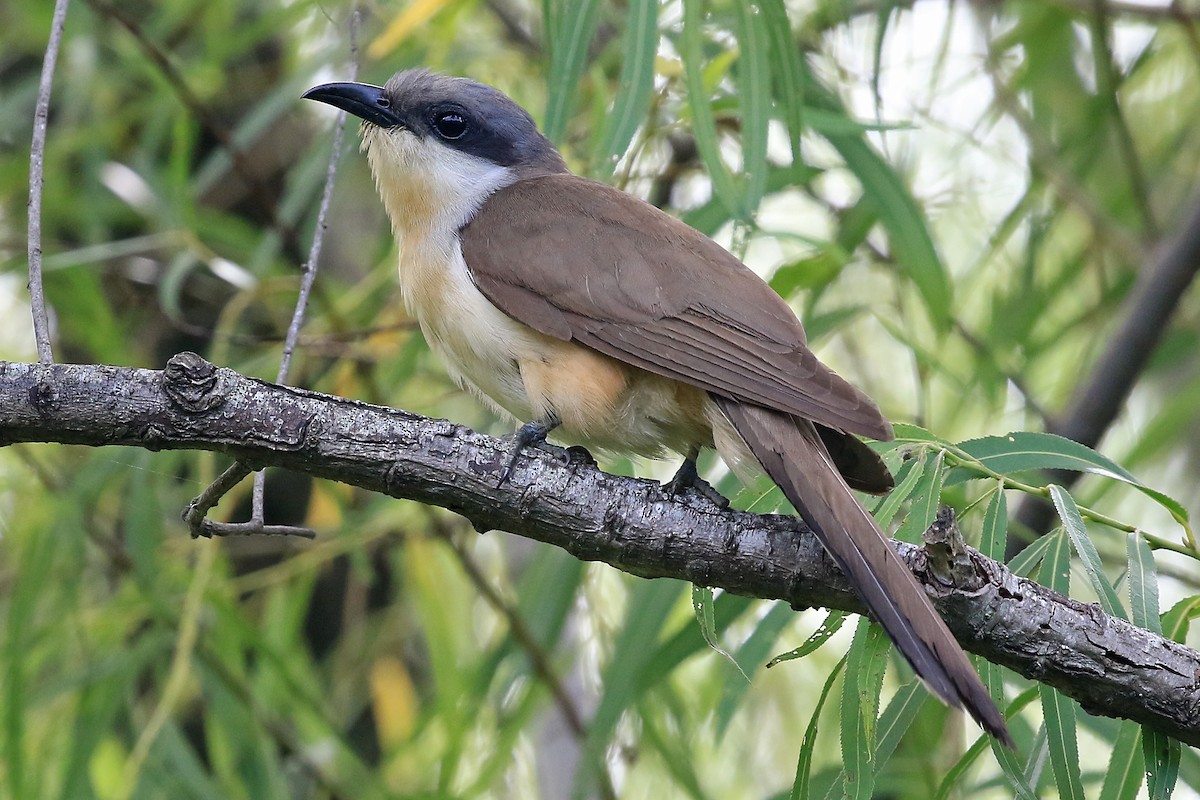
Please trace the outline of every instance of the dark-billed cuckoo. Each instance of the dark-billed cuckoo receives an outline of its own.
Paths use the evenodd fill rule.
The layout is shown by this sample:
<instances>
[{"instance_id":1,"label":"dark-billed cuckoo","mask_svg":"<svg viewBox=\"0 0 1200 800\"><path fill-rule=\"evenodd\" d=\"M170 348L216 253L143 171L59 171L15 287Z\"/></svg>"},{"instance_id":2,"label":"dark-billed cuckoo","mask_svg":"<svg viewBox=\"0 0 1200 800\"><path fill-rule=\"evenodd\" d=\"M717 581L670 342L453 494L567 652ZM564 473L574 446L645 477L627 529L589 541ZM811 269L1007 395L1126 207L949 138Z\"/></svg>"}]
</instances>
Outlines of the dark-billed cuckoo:
<instances>
[{"instance_id":1,"label":"dark-billed cuckoo","mask_svg":"<svg viewBox=\"0 0 1200 800\"><path fill-rule=\"evenodd\" d=\"M775 481L845 573L867 607L932 691L949 704L964 707L989 733L1010 742L1004 721L962 650L889 540L850 491L887 492L893 480L880 460L855 434L890 440L893 429L869 398L831 371L808 349L803 328L790 307L757 275L708 237L634 196L570 173L555 146L538 131L530 115L500 91L471 80L414 70L398 73L384 86L331 82L304 94L362 118L362 142L399 245L401 293L431 346L458 380L491 404L523 421L515 453L557 427L566 439L591 447L654 458L672 450L686 457L672 490L699 484L694 460L702 447L714 447L731 467L759 466Z\"/></svg>"}]
</instances>

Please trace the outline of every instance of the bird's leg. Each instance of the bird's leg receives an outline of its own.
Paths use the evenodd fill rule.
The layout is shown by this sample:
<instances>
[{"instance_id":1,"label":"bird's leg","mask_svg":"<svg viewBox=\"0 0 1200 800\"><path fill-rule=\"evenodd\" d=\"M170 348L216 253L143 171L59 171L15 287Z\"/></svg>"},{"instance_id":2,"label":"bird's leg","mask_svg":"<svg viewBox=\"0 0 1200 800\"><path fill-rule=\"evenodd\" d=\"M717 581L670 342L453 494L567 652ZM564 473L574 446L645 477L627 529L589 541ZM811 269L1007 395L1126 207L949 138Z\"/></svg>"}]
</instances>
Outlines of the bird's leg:
<instances>
[{"instance_id":1,"label":"bird's leg","mask_svg":"<svg viewBox=\"0 0 1200 800\"><path fill-rule=\"evenodd\" d=\"M561 425L561 419L552 411L547 414L545 419L530 421L521 426L513 437L514 441L513 453L501 473L498 485L503 485L509 478L516 462L526 447L540 445L546 442L548 434Z\"/></svg>"},{"instance_id":2,"label":"bird's leg","mask_svg":"<svg viewBox=\"0 0 1200 800\"><path fill-rule=\"evenodd\" d=\"M698 474L697 464L698 450L693 450L686 458L671 480L664 484L663 488L668 495L676 496L681 494L688 489L692 489L715 505L723 509L729 507L729 500L722 495Z\"/></svg>"}]
</instances>

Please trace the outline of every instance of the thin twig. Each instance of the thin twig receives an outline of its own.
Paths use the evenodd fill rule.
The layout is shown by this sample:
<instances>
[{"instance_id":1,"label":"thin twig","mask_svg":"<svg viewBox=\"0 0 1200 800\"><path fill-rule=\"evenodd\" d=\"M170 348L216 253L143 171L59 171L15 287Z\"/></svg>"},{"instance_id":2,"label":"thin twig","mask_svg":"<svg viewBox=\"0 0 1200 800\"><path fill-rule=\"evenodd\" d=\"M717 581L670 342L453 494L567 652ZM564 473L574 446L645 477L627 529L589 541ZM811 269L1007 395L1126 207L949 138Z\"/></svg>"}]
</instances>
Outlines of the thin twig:
<instances>
[{"instance_id":1,"label":"thin twig","mask_svg":"<svg viewBox=\"0 0 1200 800\"><path fill-rule=\"evenodd\" d=\"M344 134L345 110L339 110L335 118L332 150L327 168L326 178L319 206L318 216L308 258L304 266L299 292L291 321L286 335L276 380L280 384L286 384L294 351L304 320L309 298L315 281L333 191L339 164ZM265 483L265 469L255 475L252 497L252 513L251 522L262 526L264 521ZM350 48L350 81L356 80L358 71L358 9L356 5L351 12L349 28Z\"/></svg>"},{"instance_id":2,"label":"thin twig","mask_svg":"<svg viewBox=\"0 0 1200 800\"><path fill-rule=\"evenodd\" d=\"M49 364L54 362L42 277L41 220L42 195L44 182L44 153L48 122L50 96L57 56L63 33L69 0L56 0L51 29L44 57L35 110L30 155L30 167L27 240L28 250L29 290L36 346L40 363Z\"/></svg>"},{"instance_id":3,"label":"thin twig","mask_svg":"<svg viewBox=\"0 0 1200 800\"><path fill-rule=\"evenodd\" d=\"M181 515L191 531L193 538L209 536L204 531L205 518L208 512L226 494L252 471L240 463L235 463L229 467L198 496L194 498Z\"/></svg>"}]
</instances>

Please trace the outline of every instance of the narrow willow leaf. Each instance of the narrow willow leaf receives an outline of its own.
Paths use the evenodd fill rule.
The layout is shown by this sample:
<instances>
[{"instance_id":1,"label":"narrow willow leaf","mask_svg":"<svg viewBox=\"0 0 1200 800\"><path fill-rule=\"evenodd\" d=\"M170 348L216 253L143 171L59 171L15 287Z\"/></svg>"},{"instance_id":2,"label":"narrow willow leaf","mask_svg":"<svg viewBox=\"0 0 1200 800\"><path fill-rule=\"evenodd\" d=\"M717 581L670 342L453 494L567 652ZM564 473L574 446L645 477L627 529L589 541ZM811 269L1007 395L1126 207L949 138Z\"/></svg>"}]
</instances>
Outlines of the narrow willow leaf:
<instances>
[{"instance_id":1,"label":"narrow willow leaf","mask_svg":"<svg viewBox=\"0 0 1200 800\"><path fill-rule=\"evenodd\" d=\"M841 743L846 797L855 800L868 800L873 796L875 771L874 736L880 689L883 677L881 640L886 643L880 629L864 617L860 621L849 652L841 706Z\"/></svg>"},{"instance_id":2,"label":"narrow willow leaf","mask_svg":"<svg viewBox=\"0 0 1200 800\"><path fill-rule=\"evenodd\" d=\"M595 176L600 179L611 177L618 161L628 148L638 128L646 118L654 86L655 64L658 42L658 0L631 0L622 45L623 60L612 112L606 117L595 153L593 167Z\"/></svg>"},{"instance_id":3,"label":"narrow willow leaf","mask_svg":"<svg viewBox=\"0 0 1200 800\"><path fill-rule=\"evenodd\" d=\"M1131 621L1136 625L1156 633L1161 633L1161 622L1159 618L1159 603L1157 573L1153 553L1143 538L1131 532L1127 535L1128 581L1131 606Z\"/></svg>"},{"instance_id":4,"label":"narrow willow leaf","mask_svg":"<svg viewBox=\"0 0 1200 800\"><path fill-rule=\"evenodd\" d=\"M738 45L737 78L739 110L741 118L743 192L742 207L751 214L757 209L765 191L768 165L767 154L768 129L771 111L771 82L770 43L765 18L753 0L745 0L734 4Z\"/></svg>"},{"instance_id":5,"label":"narrow willow leaf","mask_svg":"<svg viewBox=\"0 0 1200 800\"><path fill-rule=\"evenodd\" d=\"M685 660L694 654L702 651L708 646L700 633L698 625L685 625L669 639L657 646L637 677L639 693L645 692L662 682ZM758 601L724 592L714 601L715 621L717 630L726 628L749 611Z\"/></svg>"},{"instance_id":6,"label":"narrow willow leaf","mask_svg":"<svg viewBox=\"0 0 1200 800\"><path fill-rule=\"evenodd\" d=\"M1157 574L1153 553L1143 538L1132 533L1127 536L1128 576L1132 620L1134 624L1156 633L1162 633L1160 616ZM1179 742L1149 726L1142 726L1142 752L1147 786L1150 800L1165 800L1171 796L1177 781L1181 754Z\"/></svg>"},{"instance_id":7,"label":"narrow willow leaf","mask_svg":"<svg viewBox=\"0 0 1200 800\"><path fill-rule=\"evenodd\" d=\"M950 442L917 425L909 423L894 423L893 428L896 443L914 442L931 443L944 447L951 447Z\"/></svg>"},{"instance_id":8,"label":"narrow willow leaf","mask_svg":"<svg viewBox=\"0 0 1200 800\"><path fill-rule=\"evenodd\" d=\"M892 755L901 740L930 696L923 683L918 678L914 678L899 690L879 716L875 748L875 753L877 768L882 769Z\"/></svg>"},{"instance_id":9,"label":"narrow willow leaf","mask_svg":"<svg viewBox=\"0 0 1200 800\"><path fill-rule=\"evenodd\" d=\"M1164 507L1186 529L1190 531L1188 512L1178 501L1159 491L1148 487L1117 463L1086 446L1061 436L1038 432L1014 432L1004 436L992 436L961 442L957 447L988 470L1002 475L1033 470L1060 469L1092 473L1123 482L1134 487ZM963 469L947 480L948 486L973 477L970 464L963 464Z\"/></svg>"},{"instance_id":10,"label":"narrow willow leaf","mask_svg":"<svg viewBox=\"0 0 1200 800\"><path fill-rule=\"evenodd\" d=\"M710 101L710 93L705 84L703 73L705 63L702 24L704 11L702 0L684 0L682 43L685 79L697 148L712 181L714 194L732 217L739 220L748 219L748 213L741 203L741 198L729 169L721 157L718 134Z\"/></svg>"},{"instance_id":11,"label":"narrow willow leaf","mask_svg":"<svg viewBox=\"0 0 1200 800\"><path fill-rule=\"evenodd\" d=\"M1023 772L1023 779L1026 784L1036 789L1042 778L1049 753L1048 739L1046 726L1043 722L1035 735Z\"/></svg>"},{"instance_id":12,"label":"narrow willow leaf","mask_svg":"<svg viewBox=\"0 0 1200 800\"><path fill-rule=\"evenodd\" d=\"M1008 564L1010 570L1015 574L1027 577L1031 575L1033 570L1042 560L1046 552L1054 543L1053 534L1040 537L1015 556Z\"/></svg>"},{"instance_id":13,"label":"narrow willow leaf","mask_svg":"<svg viewBox=\"0 0 1200 800\"><path fill-rule=\"evenodd\" d=\"M897 692L879 717L874 752L875 776L881 774L903 737L930 696L929 692L919 679L915 678ZM830 799L841 798L845 795L846 777L844 773L838 775L825 793L825 797Z\"/></svg>"},{"instance_id":14,"label":"narrow willow leaf","mask_svg":"<svg viewBox=\"0 0 1200 800\"><path fill-rule=\"evenodd\" d=\"M995 757L1016 798L1020 800L1037 800L1036 793L1027 780L1025 772L1018 759L1017 754L992 737L987 737ZM1006 718L1011 719L1038 696L1037 687L1031 687L1020 695L1006 707L1003 688L1002 670L1000 666L984 660L980 668L981 677L998 707L1004 709Z\"/></svg>"},{"instance_id":15,"label":"narrow willow leaf","mask_svg":"<svg viewBox=\"0 0 1200 800\"><path fill-rule=\"evenodd\" d=\"M847 617L847 612L839 610L834 610L829 612L826 618L814 633L800 646L786 653L776 656L766 664L767 669L773 667L779 663L804 657L816 651L838 631Z\"/></svg>"},{"instance_id":16,"label":"narrow willow leaf","mask_svg":"<svg viewBox=\"0 0 1200 800\"><path fill-rule=\"evenodd\" d=\"M923 448L918 456L905 462L898 477L897 485L879 504L877 508L873 511L873 515L880 526L886 530L893 520L901 505L912 493L924 474L929 457L929 451Z\"/></svg>"},{"instance_id":17,"label":"narrow willow leaf","mask_svg":"<svg viewBox=\"0 0 1200 800\"><path fill-rule=\"evenodd\" d=\"M793 39L790 20L783 0L760 0L759 4L764 17L769 39L770 56L772 63L771 71L775 82L774 96L778 107L782 109L792 153L792 165L793 177L800 183L804 169L801 148L801 142L805 117L802 76L799 52Z\"/></svg>"},{"instance_id":18,"label":"narrow willow leaf","mask_svg":"<svg viewBox=\"0 0 1200 800\"><path fill-rule=\"evenodd\" d=\"M734 661L743 674L753 675L762 664L784 628L795 618L795 612L785 603L777 601L759 622L751 634L734 653ZM718 740L723 737L728 725L750 687L750 681L728 681L722 694L716 713L715 722Z\"/></svg>"},{"instance_id":19,"label":"narrow willow leaf","mask_svg":"<svg viewBox=\"0 0 1200 800\"><path fill-rule=\"evenodd\" d=\"M1127 720L1122 720L1119 724L1119 732L1113 746L1109 761L1109 766L1102 785L1099 800L1133 800L1142 784L1144 767L1140 726Z\"/></svg>"},{"instance_id":20,"label":"narrow willow leaf","mask_svg":"<svg viewBox=\"0 0 1200 800\"><path fill-rule=\"evenodd\" d=\"M982 753L988 749L987 735L978 738L959 759L951 769L947 771L934 795L934 800L946 800L957 786ZM964 796L969 796L965 787L963 787Z\"/></svg>"},{"instance_id":21,"label":"narrow willow leaf","mask_svg":"<svg viewBox=\"0 0 1200 800\"><path fill-rule=\"evenodd\" d=\"M546 115L543 121L543 132L552 142L561 143L577 92L578 83L583 73L588 51L596 29L600 3L596 0L548 0L543 5L548 49L550 56L547 89L548 95Z\"/></svg>"},{"instance_id":22,"label":"narrow willow leaf","mask_svg":"<svg viewBox=\"0 0 1200 800\"><path fill-rule=\"evenodd\" d=\"M703 637L710 648L725 658L738 670L748 683L749 677L731 654L719 644L716 628L712 588L692 585L692 607Z\"/></svg>"},{"instance_id":23,"label":"narrow willow leaf","mask_svg":"<svg viewBox=\"0 0 1200 800\"><path fill-rule=\"evenodd\" d=\"M1180 743L1148 726L1142 726L1142 749L1149 800L1166 800L1171 797L1178 778L1181 754Z\"/></svg>"},{"instance_id":24,"label":"narrow willow leaf","mask_svg":"<svg viewBox=\"0 0 1200 800\"><path fill-rule=\"evenodd\" d=\"M1084 800L1077 740L1075 707L1073 702L1048 685L1039 684L1047 740L1051 764L1056 780L1059 796L1068 800ZM1063 595L1069 595L1070 583L1070 547L1067 535L1062 530L1052 535L1052 543L1043 559L1039 576L1040 582Z\"/></svg>"},{"instance_id":25,"label":"narrow willow leaf","mask_svg":"<svg viewBox=\"0 0 1200 800\"><path fill-rule=\"evenodd\" d=\"M791 791L788 800L808 800L811 796L811 776L812 758L816 743L820 714L838 675L847 662L848 656L844 656L831 671L822 689L812 716L805 732L798 758L796 773Z\"/></svg>"},{"instance_id":26,"label":"narrow willow leaf","mask_svg":"<svg viewBox=\"0 0 1200 800\"><path fill-rule=\"evenodd\" d=\"M914 498L908 514L896 534L896 539L916 544L936 518L940 504L943 474L942 466L946 452L939 450L925 470L914 494Z\"/></svg>"},{"instance_id":27,"label":"narrow willow leaf","mask_svg":"<svg viewBox=\"0 0 1200 800\"><path fill-rule=\"evenodd\" d=\"M850 171L862 185L864 198L873 204L886 231L893 255L916 287L932 321L942 331L949 329L953 294L950 279L935 246L923 212L900 176L880 155L861 133L843 133L827 131L821 135L836 149ZM807 64L801 62L804 71L805 91L810 104L820 109L842 111L835 95L819 81Z\"/></svg>"},{"instance_id":28,"label":"narrow willow leaf","mask_svg":"<svg viewBox=\"0 0 1200 800\"><path fill-rule=\"evenodd\" d=\"M1059 797L1065 800L1085 800L1077 741L1075 703L1053 688L1044 684L1039 685L1051 764L1055 777Z\"/></svg>"},{"instance_id":29,"label":"narrow willow leaf","mask_svg":"<svg viewBox=\"0 0 1200 800\"><path fill-rule=\"evenodd\" d=\"M1101 606L1108 615L1125 619L1129 618L1125 609L1104 572L1100 557L1086 530L1086 526L1071 495L1060 486L1051 484L1048 488L1054 505L1068 535L1080 558L1093 589L1096 593Z\"/></svg>"},{"instance_id":30,"label":"narrow willow leaf","mask_svg":"<svg viewBox=\"0 0 1200 800\"><path fill-rule=\"evenodd\" d=\"M1007 541L1007 502L1003 482L998 480L996 489L984 513L983 528L980 543L980 552L987 557L996 560L1002 560Z\"/></svg>"},{"instance_id":31,"label":"narrow willow leaf","mask_svg":"<svg viewBox=\"0 0 1200 800\"><path fill-rule=\"evenodd\" d=\"M1194 596L1182 599L1167 612L1161 616L1161 629L1163 635L1179 643L1185 643L1191 621L1200 615L1200 596Z\"/></svg>"}]
</instances>

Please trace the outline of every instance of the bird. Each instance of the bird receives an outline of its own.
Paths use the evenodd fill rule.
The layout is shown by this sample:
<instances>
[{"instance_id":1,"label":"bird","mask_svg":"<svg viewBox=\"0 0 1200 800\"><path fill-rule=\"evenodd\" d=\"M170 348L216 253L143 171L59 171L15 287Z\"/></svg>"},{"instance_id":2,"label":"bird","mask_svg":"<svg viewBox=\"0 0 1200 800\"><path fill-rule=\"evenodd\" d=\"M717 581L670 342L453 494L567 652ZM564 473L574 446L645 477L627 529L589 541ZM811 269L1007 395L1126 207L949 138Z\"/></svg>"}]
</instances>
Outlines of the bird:
<instances>
[{"instance_id":1,"label":"bird","mask_svg":"<svg viewBox=\"0 0 1200 800\"><path fill-rule=\"evenodd\" d=\"M676 452L685 460L666 488L676 494L692 489L721 501L697 473L696 458L711 447L739 474L760 468L776 483L842 570L862 601L930 690L948 705L965 708L985 731L1012 746L1005 722L966 655L884 533L851 490L885 494L894 482L880 457L857 436L892 440L892 427L872 400L817 359L795 312L765 281L712 239L632 194L571 173L556 146L540 132L532 116L503 92L482 82L417 68L398 72L383 86L354 82L325 83L302 95L361 118L360 140L399 247L399 291L433 351L456 380L493 408L523 421L501 481L506 479L523 448L543 443L548 435L601 451L657 458Z\"/></svg>"}]
</instances>

